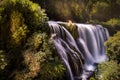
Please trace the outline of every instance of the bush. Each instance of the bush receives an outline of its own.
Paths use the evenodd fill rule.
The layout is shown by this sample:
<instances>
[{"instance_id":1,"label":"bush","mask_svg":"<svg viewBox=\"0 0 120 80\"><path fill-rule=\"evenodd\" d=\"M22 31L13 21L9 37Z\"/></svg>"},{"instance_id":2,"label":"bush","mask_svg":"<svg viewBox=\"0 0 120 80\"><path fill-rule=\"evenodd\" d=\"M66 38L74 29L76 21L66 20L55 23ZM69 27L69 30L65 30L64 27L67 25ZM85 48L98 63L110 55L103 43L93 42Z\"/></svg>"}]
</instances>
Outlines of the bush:
<instances>
[{"instance_id":1,"label":"bush","mask_svg":"<svg viewBox=\"0 0 120 80\"><path fill-rule=\"evenodd\" d=\"M49 63L51 62L48 62L44 65L42 66L45 67L41 70L40 77L41 75L40 80L59 80L57 79L62 80L66 80L64 78L65 74L65 70L66 71L63 65L59 62L58 61L60 60L58 60L54 62Z\"/></svg>"},{"instance_id":2,"label":"bush","mask_svg":"<svg viewBox=\"0 0 120 80\"><path fill-rule=\"evenodd\" d=\"M6 0L2 1L0 6L1 10L0 12L1 18L0 27L1 25L1 42L3 42L1 46L7 47L7 48L11 46L15 46L17 44L20 44L25 41L26 36L30 35L32 32L37 31L41 29L41 32L44 27L45 23L47 20L46 13L45 15L44 10L41 9L38 4L35 4L28 0ZM3 46L6 45L8 46ZM14 43L15 45L13 45Z\"/></svg>"},{"instance_id":3,"label":"bush","mask_svg":"<svg viewBox=\"0 0 120 80\"><path fill-rule=\"evenodd\" d=\"M108 29L111 36L112 36L116 33L118 32L116 31L120 31L120 19L114 18L111 19L106 22L102 22L103 25Z\"/></svg>"},{"instance_id":4,"label":"bush","mask_svg":"<svg viewBox=\"0 0 120 80\"><path fill-rule=\"evenodd\" d=\"M5 70L1 73L0 77L4 77L4 80L31 80L35 78L36 80L36 78L39 80L42 78L44 80L47 78L48 80L53 79L51 80L59 78L59 74L63 75L63 74L65 70L64 66L61 63L57 54L57 53L52 45L52 44L49 43L49 39L47 29L48 28L47 23L48 19L43 9L41 9L39 5L32 2L28 0L2 0L0 6L0 49L6 52L6 56L8 61L8 65L4 65L7 64L3 62L0 66L1 67L0 69L4 69L5 66ZM4 60L4 56L2 56L1 60ZM48 75L48 73L50 70L50 75ZM48 65L50 67L48 67L44 65ZM52 69L53 65L55 68ZM43 75L42 72L45 72ZM2 55L1 52L0 55ZM46 68L47 70L47 71L45 70ZM54 59L57 58L59 59ZM55 75L54 73L55 71Z\"/></svg>"},{"instance_id":5,"label":"bush","mask_svg":"<svg viewBox=\"0 0 120 80\"><path fill-rule=\"evenodd\" d=\"M110 19L110 20L106 22L106 24L111 26L112 27L120 27L120 19L112 18L114 19Z\"/></svg>"},{"instance_id":6,"label":"bush","mask_svg":"<svg viewBox=\"0 0 120 80\"><path fill-rule=\"evenodd\" d=\"M120 67L119 69L120 65L120 58L119 60L120 54L120 32L118 31L114 36L109 38L109 40L105 43L107 50L107 54L109 58L110 61L104 63L99 65L98 70L98 72L96 74L96 78L99 80L119 80L120 78L119 74L120 76Z\"/></svg>"},{"instance_id":7,"label":"bush","mask_svg":"<svg viewBox=\"0 0 120 80\"><path fill-rule=\"evenodd\" d=\"M120 65L120 63L119 65L116 61L110 60L112 61L109 61L99 65L98 68L98 73L97 71L96 76L97 80L119 80L120 78L119 74L120 76L120 67L119 69Z\"/></svg>"},{"instance_id":8,"label":"bush","mask_svg":"<svg viewBox=\"0 0 120 80\"><path fill-rule=\"evenodd\" d=\"M109 37L111 38L106 42L107 52L107 53L110 58L110 60L116 60L119 64L120 62L120 57L119 59L120 55L120 32L118 31L113 37Z\"/></svg>"}]
</instances>

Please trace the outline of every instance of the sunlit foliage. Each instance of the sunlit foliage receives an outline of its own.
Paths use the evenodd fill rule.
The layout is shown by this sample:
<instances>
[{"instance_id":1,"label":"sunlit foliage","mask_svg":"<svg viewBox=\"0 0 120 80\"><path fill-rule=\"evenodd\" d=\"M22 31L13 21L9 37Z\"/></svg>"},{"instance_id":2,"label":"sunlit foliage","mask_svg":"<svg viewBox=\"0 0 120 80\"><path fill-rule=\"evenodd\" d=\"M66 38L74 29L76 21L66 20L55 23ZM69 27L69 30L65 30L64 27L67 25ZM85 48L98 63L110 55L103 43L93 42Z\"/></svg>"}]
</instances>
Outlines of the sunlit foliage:
<instances>
[{"instance_id":1,"label":"sunlit foliage","mask_svg":"<svg viewBox=\"0 0 120 80\"><path fill-rule=\"evenodd\" d=\"M104 80L119 80L120 70L119 71L120 64L119 66L120 58L119 60L120 54L119 56L120 50L120 31L120 18L120 0L99 0L101 1L95 0L0 0L0 80L59 80L65 80L64 76L66 76L65 73L65 69L60 60L59 56L58 56L54 46L49 42L49 38L48 27L46 23L48 21L48 17L52 20L59 20L66 21L71 20L74 22L83 22L92 23L97 24L95 23L103 24L109 30L110 34L111 35L115 35L109 39L106 43L106 45L107 53L110 59L110 61L103 64L99 65L97 76L97 79ZM77 34L75 33L76 27L70 23L65 27L72 33L73 37L77 37ZM41 8L38 4L32 2L38 2L41 6ZM92 77L91 80L95 79L96 78ZM47 14L46 16L45 11L46 9ZM41 9L42 6L45 10ZM116 34L114 33L119 32Z\"/></svg>"},{"instance_id":2,"label":"sunlit foliage","mask_svg":"<svg viewBox=\"0 0 120 80\"><path fill-rule=\"evenodd\" d=\"M105 43L107 50L107 54L109 58L109 61L108 61L104 63L99 65L98 70L95 75L96 77L96 79L101 80L119 80L120 78L120 67L119 69L120 65L120 58L119 60L120 54L120 32L118 31L113 37L109 37L111 38Z\"/></svg>"},{"instance_id":3,"label":"sunlit foliage","mask_svg":"<svg viewBox=\"0 0 120 80\"><path fill-rule=\"evenodd\" d=\"M119 64L120 62L120 32L118 30L117 34L116 34L107 41L106 43L108 56L110 57L110 60L116 60Z\"/></svg>"},{"instance_id":4,"label":"sunlit foliage","mask_svg":"<svg viewBox=\"0 0 120 80\"><path fill-rule=\"evenodd\" d=\"M0 52L0 69L1 73L0 74L1 80L32 80L36 79L41 80L39 79L46 80L51 80L59 78L65 75L64 74L65 69L60 60L55 49L51 43L49 43L49 37L47 28L48 28L47 24L48 18L45 13L45 10L41 9L41 7L37 4L33 3L32 1L26 0L2 0L0 3L0 50L3 50L4 52ZM8 62L4 61L7 60L8 60Z\"/></svg>"},{"instance_id":5,"label":"sunlit foliage","mask_svg":"<svg viewBox=\"0 0 120 80\"><path fill-rule=\"evenodd\" d=\"M4 53L1 49L0 52L0 75L3 69L4 71L5 67L6 65L7 67L7 61L5 55L5 51Z\"/></svg>"},{"instance_id":6,"label":"sunlit foliage","mask_svg":"<svg viewBox=\"0 0 120 80\"><path fill-rule=\"evenodd\" d=\"M120 64L119 64L115 61L111 61L113 60L109 61L99 65L98 70L99 71L95 74L98 75L95 77L99 80L119 80L120 78L119 74L120 76L120 70L119 66L120 68Z\"/></svg>"}]
</instances>

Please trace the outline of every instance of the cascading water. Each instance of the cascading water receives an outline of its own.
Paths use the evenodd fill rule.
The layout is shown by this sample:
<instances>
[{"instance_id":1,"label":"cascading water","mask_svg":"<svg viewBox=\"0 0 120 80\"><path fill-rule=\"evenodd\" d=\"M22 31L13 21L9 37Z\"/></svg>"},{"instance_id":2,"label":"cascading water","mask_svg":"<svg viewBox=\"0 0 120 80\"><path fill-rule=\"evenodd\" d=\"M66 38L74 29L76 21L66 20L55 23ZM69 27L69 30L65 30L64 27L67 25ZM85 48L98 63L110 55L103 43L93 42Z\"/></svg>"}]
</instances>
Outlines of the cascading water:
<instances>
[{"instance_id":1,"label":"cascading water","mask_svg":"<svg viewBox=\"0 0 120 80\"><path fill-rule=\"evenodd\" d=\"M104 42L108 39L109 35L109 34L106 28L104 28L100 25L83 24L79 24L75 23L75 24L77 28L76 34L77 32L78 36L75 40L74 38L68 30L63 26L60 24L66 24L68 23L61 22L49 21L48 23L50 28L51 36L52 34L51 38L53 42L53 43L57 50L59 55L60 55L61 59L67 70L70 78L69 80L87 80L93 73L96 69L98 64L102 62L103 62L108 59L105 53L105 51Z\"/></svg>"}]
</instances>

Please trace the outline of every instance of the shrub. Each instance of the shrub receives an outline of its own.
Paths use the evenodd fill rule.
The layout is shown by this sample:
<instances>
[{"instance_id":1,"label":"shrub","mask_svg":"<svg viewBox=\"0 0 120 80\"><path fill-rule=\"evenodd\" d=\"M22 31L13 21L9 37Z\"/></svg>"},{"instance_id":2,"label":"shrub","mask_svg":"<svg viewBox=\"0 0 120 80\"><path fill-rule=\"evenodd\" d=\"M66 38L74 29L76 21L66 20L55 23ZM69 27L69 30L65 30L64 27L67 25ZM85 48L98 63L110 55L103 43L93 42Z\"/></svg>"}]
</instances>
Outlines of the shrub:
<instances>
[{"instance_id":1,"label":"shrub","mask_svg":"<svg viewBox=\"0 0 120 80\"><path fill-rule=\"evenodd\" d=\"M107 50L107 54L110 60L109 61L99 65L98 68L98 70L96 74L96 78L99 80L119 80L120 78L119 74L120 76L120 67L119 69L120 65L120 58L119 60L120 54L120 32L118 31L114 36L109 38L109 40L105 43Z\"/></svg>"},{"instance_id":2,"label":"shrub","mask_svg":"<svg viewBox=\"0 0 120 80\"><path fill-rule=\"evenodd\" d=\"M120 70L119 66L120 68L120 64L117 64L117 62L112 60L110 61L109 61L99 65L98 67L98 71L96 75L97 79L100 80L119 80L120 78L119 74L120 76Z\"/></svg>"},{"instance_id":3,"label":"shrub","mask_svg":"<svg viewBox=\"0 0 120 80\"><path fill-rule=\"evenodd\" d=\"M114 19L110 19L110 20L106 22L106 24L111 26L112 27L119 27L120 25L120 19L112 18Z\"/></svg>"},{"instance_id":4,"label":"shrub","mask_svg":"<svg viewBox=\"0 0 120 80\"><path fill-rule=\"evenodd\" d=\"M65 68L64 67L61 63L61 61L60 61L56 51L52 45L53 44L49 43L49 38L47 30L48 27L47 24L48 19L43 9L41 9L39 5L32 2L28 0L2 0L0 6L0 49L6 52L6 56L9 62L8 61L8 65L3 66L2 69L6 66L5 70L1 73L0 77L4 77L4 80L29 80L36 79L40 80L41 79L46 80L46 76L48 80L55 79L59 78L59 75L61 75L60 77L64 75ZM50 75L48 74L50 71ZM0 66L1 68L1 64ZM54 69L53 67L54 65Z\"/></svg>"},{"instance_id":5,"label":"shrub","mask_svg":"<svg viewBox=\"0 0 120 80\"><path fill-rule=\"evenodd\" d=\"M28 38L28 35L35 31L37 31L41 29L41 30L46 27L44 27L45 23L47 20L46 13L45 15L44 10L41 9L38 4L35 4L28 0L6 0L2 1L0 6L1 8L0 14L1 16L1 20L0 24L1 28L1 42L3 42L1 46L7 45L7 48L13 45L10 45L11 43L16 44L14 43L20 44L25 41L26 35ZM7 32L9 33L6 33Z\"/></svg>"},{"instance_id":6,"label":"shrub","mask_svg":"<svg viewBox=\"0 0 120 80\"><path fill-rule=\"evenodd\" d=\"M65 74L65 70L66 71L63 65L59 62L58 61L60 60L58 60L54 62L49 63L51 62L46 62L46 64L45 64L41 67L45 67L41 70L40 77L41 75L40 80L59 80L57 79L62 80L66 80L64 78Z\"/></svg>"},{"instance_id":7,"label":"shrub","mask_svg":"<svg viewBox=\"0 0 120 80\"><path fill-rule=\"evenodd\" d=\"M119 64L120 60L119 58L120 56L120 32L118 31L113 37L109 37L111 38L106 42L107 52L107 53L110 58L110 60L116 60Z\"/></svg>"}]
</instances>

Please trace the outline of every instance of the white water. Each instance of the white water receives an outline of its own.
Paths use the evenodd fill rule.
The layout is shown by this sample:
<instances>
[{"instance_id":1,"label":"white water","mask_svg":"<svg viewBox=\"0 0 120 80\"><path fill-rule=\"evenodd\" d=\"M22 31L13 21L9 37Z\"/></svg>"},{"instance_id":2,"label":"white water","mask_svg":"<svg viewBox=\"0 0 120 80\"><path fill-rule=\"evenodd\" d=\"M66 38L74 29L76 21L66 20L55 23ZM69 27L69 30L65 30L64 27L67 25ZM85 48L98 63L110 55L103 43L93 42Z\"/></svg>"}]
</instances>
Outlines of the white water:
<instances>
[{"instance_id":1,"label":"white water","mask_svg":"<svg viewBox=\"0 0 120 80\"><path fill-rule=\"evenodd\" d=\"M67 70L69 74L70 78L70 80L80 80L78 79L86 80L91 76L96 69L98 64L107 60L108 59L105 53L105 49L104 42L108 39L109 35L108 30L100 25L82 24L75 23L76 27L77 25L77 29L76 33L78 34L78 38L76 39L74 39L70 32L63 26L59 24L68 24L64 22L60 22L50 21L48 22L52 37L53 43L55 46L57 50L59 55L60 55L61 59Z\"/></svg>"}]
</instances>

